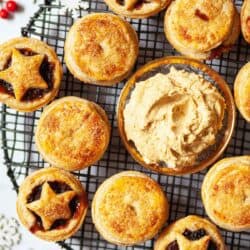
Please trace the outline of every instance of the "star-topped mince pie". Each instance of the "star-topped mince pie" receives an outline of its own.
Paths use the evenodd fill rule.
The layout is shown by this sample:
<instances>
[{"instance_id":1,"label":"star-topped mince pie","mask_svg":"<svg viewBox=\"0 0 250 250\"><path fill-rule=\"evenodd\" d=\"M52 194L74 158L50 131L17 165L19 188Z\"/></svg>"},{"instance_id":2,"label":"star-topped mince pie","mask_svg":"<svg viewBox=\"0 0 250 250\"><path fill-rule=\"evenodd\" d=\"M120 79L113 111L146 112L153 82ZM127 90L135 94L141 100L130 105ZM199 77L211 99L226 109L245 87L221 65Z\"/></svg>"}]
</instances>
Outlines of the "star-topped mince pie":
<instances>
[{"instance_id":1,"label":"star-topped mince pie","mask_svg":"<svg viewBox=\"0 0 250 250\"><path fill-rule=\"evenodd\" d=\"M35 39L27 38L16 38L0 45L0 101L13 108L20 111L29 112L36 110L51 101L57 94L60 85L62 74L62 68L56 54L53 49L43 42Z\"/></svg>"},{"instance_id":2,"label":"star-topped mince pie","mask_svg":"<svg viewBox=\"0 0 250 250\"><path fill-rule=\"evenodd\" d=\"M35 172L26 178L20 187L17 202L17 212L20 220L23 225L39 238L50 241L58 241L63 240L73 235L80 227L85 217L88 204L86 194L81 184L72 174L54 167L50 167Z\"/></svg>"},{"instance_id":3,"label":"star-topped mince pie","mask_svg":"<svg viewBox=\"0 0 250 250\"><path fill-rule=\"evenodd\" d=\"M167 7L171 0L105 0L106 4L116 13L120 15L132 18L148 18L146 17L152 16L158 13L162 10Z\"/></svg>"},{"instance_id":4,"label":"star-topped mince pie","mask_svg":"<svg viewBox=\"0 0 250 250\"><path fill-rule=\"evenodd\" d=\"M217 228L211 223L207 220L197 216L191 215L184 218L178 220L166 228L161 234L155 243L154 250L225 250L226 248L224 244L221 236Z\"/></svg>"}]
</instances>

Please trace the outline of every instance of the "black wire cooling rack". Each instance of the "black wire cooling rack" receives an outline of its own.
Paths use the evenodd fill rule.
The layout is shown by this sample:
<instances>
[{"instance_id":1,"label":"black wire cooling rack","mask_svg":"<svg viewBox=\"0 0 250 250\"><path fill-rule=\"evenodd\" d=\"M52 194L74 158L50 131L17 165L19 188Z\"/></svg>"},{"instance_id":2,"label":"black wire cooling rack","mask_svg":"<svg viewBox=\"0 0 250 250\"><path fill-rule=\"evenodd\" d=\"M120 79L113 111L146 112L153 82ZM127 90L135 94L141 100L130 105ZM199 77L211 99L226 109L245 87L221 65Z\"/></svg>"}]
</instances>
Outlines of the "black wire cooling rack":
<instances>
[{"instance_id":1,"label":"black wire cooling rack","mask_svg":"<svg viewBox=\"0 0 250 250\"><path fill-rule=\"evenodd\" d=\"M123 83L113 87L101 87L83 84L75 79L68 71L63 61L64 53L63 47L66 34L74 21L70 15L59 15L60 6L58 2L45 1L31 19L27 26L22 29L22 36L34 37L42 40L54 47L63 64L64 72L63 80L59 96L73 95L83 97L96 102L102 106L108 114L112 127L112 135L109 149L101 160L92 167L75 173L84 185L86 189L90 203L97 188L105 179L114 174L123 170L132 169L138 170L146 173L160 183L166 193L170 203L170 218L168 223L189 214L194 214L206 216L200 197L201 184L206 171L181 177L165 176L148 171L137 164L127 153L119 138L115 114L116 106ZM3 105L1 112L1 123L2 141L5 163L7 167L9 176L17 192L20 181L34 170L44 167L45 163L34 146L34 130L42 110L31 113L23 113L15 111ZM166 40L163 31L164 12L156 16L144 20L128 19L137 31L140 39L140 51L138 60L135 69L153 59L176 54ZM250 58L249 48L240 36L239 41L229 54L225 54L218 60L205 62L222 75L232 88L233 82L237 72ZM87 216L81 230L67 241L58 243L68 249L120 249L122 248L108 243L100 237L92 222L89 208ZM234 134L224 156L230 156L250 154L250 126L238 115ZM220 230L229 249L250 250L250 233L234 233ZM90 9L86 11L80 10L80 17L89 12L98 12L109 11L102 0L89 0ZM137 246L125 249L153 249L153 240ZM242 1L235 1L238 8L242 5Z\"/></svg>"}]
</instances>

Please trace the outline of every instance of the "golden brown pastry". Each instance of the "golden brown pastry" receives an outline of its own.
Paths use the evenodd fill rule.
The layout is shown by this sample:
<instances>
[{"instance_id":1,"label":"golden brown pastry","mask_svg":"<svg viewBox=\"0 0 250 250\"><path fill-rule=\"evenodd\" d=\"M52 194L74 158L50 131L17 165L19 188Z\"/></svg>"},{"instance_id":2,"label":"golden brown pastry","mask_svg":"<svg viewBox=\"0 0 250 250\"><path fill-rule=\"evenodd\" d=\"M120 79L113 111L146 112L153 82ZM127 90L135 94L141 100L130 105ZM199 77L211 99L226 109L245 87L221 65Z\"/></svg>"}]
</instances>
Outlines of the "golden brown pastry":
<instances>
[{"instance_id":1,"label":"golden brown pastry","mask_svg":"<svg viewBox=\"0 0 250 250\"><path fill-rule=\"evenodd\" d=\"M195 58L201 60L212 59L219 56L224 52L229 51L236 41L240 33L240 19L237 10L231 0L225 0L213 1L205 0L201 1L195 0L190 1L188 0L174 0L171 4L168 9L165 16L164 26L165 34L168 40L173 46L177 50L182 54L192 58Z\"/></svg>"},{"instance_id":2,"label":"golden brown pastry","mask_svg":"<svg viewBox=\"0 0 250 250\"><path fill-rule=\"evenodd\" d=\"M136 32L129 23L119 17L112 14L104 13L88 14L76 22L71 28L67 36L65 44L65 61L71 73L77 78L84 82L89 83L103 85L110 85L118 83L129 75L136 61L138 53L138 40Z\"/></svg>"},{"instance_id":3,"label":"golden brown pastry","mask_svg":"<svg viewBox=\"0 0 250 250\"><path fill-rule=\"evenodd\" d=\"M154 246L154 250L171 250L175 249L186 250L207 250L211 249L218 250L226 250L223 240L216 226L207 220L195 215L190 215L178 220L170 225L161 233L159 237L156 241Z\"/></svg>"},{"instance_id":4,"label":"golden brown pastry","mask_svg":"<svg viewBox=\"0 0 250 250\"><path fill-rule=\"evenodd\" d=\"M55 101L46 108L42 114L38 123L35 135L36 146L45 160L51 164L69 171L79 170L89 166L99 160L106 150L109 143L110 135L110 125L105 111L98 105L92 102L76 97L65 97Z\"/></svg>"},{"instance_id":5,"label":"golden brown pastry","mask_svg":"<svg viewBox=\"0 0 250 250\"><path fill-rule=\"evenodd\" d=\"M92 215L93 221L97 229L104 239L112 243L119 245L133 245L145 241L154 237L163 225L167 219L169 208L167 198L159 185L153 180L146 175L135 171L124 171L109 178L99 187L94 197L92 205Z\"/></svg>"},{"instance_id":6,"label":"golden brown pastry","mask_svg":"<svg viewBox=\"0 0 250 250\"><path fill-rule=\"evenodd\" d=\"M246 41L246 42L250 43L250 1L248 0L244 0L241 11L241 28L243 36Z\"/></svg>"},{"instance_id":7,"label":"golden brown pastry","mask_svg":"<svg viewBox=\"0 0 250 250\"><path fill-rule=\"evenodd\" d=\"M146 18L150 16L152 16L158 13L167 7L171 1L172 0L150 0L146 1L142 0L126 0L122 1L112 0L105 0L106 4L108 5L111 10L120 15L132 18Z\"/></svg>"},{"instance_id":8,"label":"golden brown pastry","mask_svg":"<svg viewBox=\"0 0 250 250\"><path fill-rule=\"evenodd\" d=\"M245 231L250 230L250 156L240 156L236 157L226 158L216 163L209 171L205 177L202 186L202 200L207 213L211 220L219 226L227 230L234 231Z\"/></svg>"},{"instance_id":9,"label":"golden brown pastry","mask_svg":"<svg viewBox=\"0 0 250 250\"><path fill-rule=\"evenodd\" d=\"M19 218L22 224L33 234L42 239L49 241L59 241L68 238L74 234L81 226L86 214L88 205L87 196L80 182L73 175L66 171L53 167L49 167L36 171L27 177L20 186L16 205Z\"/></svg>"},{"instance_id":10,"label":"golden brown pastry","mask_svg":"<svg viewBox=\"0 0 250 250\"><path fill-rule=\"evenodd\" d=\"M234 87L234 93L235 101L236 105L240 112L243 117L249 122L250 122L250 64L249 62L243 66L238 73L235 80Z\"/></svg>"},{"instance_id":11,"label":"golden brown pastry","mask_svg":"<svg viewBox=\"0 0 250 250\"><path fill-rule=\"evenodd\" d=\"M240 27L240 16L236 8L235 7L235 12L233 21L233 25L229 35L222 43L222 44L215 48L207 52L197 52L189 51L184 48L180 46L178 46L178 51L182 54L188 57L200 60L212 60L212 59L220 57L223 53L229 52L235 44L239 37L241 28Z\"/></svg>"},{"instance_id":12,"label":"golden brown pastry","mask_svg":"<svg viewBox=\"0 0 250 250\"><path fill-rule=\"evenodd\" d=\"M10 107L20 111L29 112L34 111L48 103L57 95L60 85L62 74L62 68L56 54L53 49L43 42L32 38L14 38L0 45L0 101Z\"/></svg>"}]
</instances>

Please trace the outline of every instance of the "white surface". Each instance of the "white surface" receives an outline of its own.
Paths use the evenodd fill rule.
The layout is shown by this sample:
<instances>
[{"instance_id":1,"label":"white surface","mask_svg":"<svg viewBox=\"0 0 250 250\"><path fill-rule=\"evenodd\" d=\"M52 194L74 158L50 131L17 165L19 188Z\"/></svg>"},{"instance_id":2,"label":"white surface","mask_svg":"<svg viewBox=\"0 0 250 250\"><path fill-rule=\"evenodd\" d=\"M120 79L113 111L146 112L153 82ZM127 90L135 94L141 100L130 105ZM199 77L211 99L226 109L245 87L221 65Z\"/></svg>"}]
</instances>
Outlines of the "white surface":
<instances>
[{"instance_id":1,"label":"white surface","mask_svg":"<svg viewBox=\"0 0 250 250\"><path fill-rule=\"evenodd\" d=\"M33 12L37 10L38 6L34 4L32 0L16 0L21 7L21 10L13 14L12 18L5 20L0 18L0 43L4 42L11 38L21 36L20 28L26 25L29 20L30 16L32 16ZM16 197L16 193L12 189L12 185L9 179L6 174L6 168L3 163L3 157L2 150L0 150L0 199L1 203L0 210L0 214L3 214L7 217L13 217L17 218L15 208ZM61 249L59 246L53 243L48 243L44 241L38 239L21 226L20 225L20 230L22 235L22 239L20 244L12 249L15 250L56 250ZM0 249L2 249L1 246L0 244ZM0 234L4 232L0 232Z\"/></svg>"}]
</instances>

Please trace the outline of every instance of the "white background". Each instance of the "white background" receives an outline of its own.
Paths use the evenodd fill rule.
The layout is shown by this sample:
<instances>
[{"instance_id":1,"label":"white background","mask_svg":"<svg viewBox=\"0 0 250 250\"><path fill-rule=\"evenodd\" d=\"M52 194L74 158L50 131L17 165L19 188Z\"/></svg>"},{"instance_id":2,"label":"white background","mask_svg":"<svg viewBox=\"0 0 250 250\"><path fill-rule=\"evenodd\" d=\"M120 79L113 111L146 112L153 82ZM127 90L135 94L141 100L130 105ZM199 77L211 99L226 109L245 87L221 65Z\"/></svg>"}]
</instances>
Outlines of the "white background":
<instances>
[{"instance_id":1,"label":"white background","mask_svg":"<svg viewBox=\"0 0 250 250\"><path fill-rule=\"evenodd\" d=\"M38 5L33 4L33 0L16 0L21 7L19 11L13 14L8 20L0 19L0 43L4 42L11 38L21 36L20 29L27 24L34 11L38 10ZM2 150L0 150L0 210L0 214L4 214L8 218L13 217L17 218L15 208L16 193L12 189L12 185L9 179L6 174L6 167L4 166ZM56 250L61 249L59 246L53 243L48 243L40 240L36 238L30 233L25 229L20 226L22 237L21 243L17 246L12 249L15 250ZM0 1L0 7L1 5L1 0ZM0 232L0 234L4 232ZM1 244L0 247L1 250Z\"/></svg>"}]
</instances>

